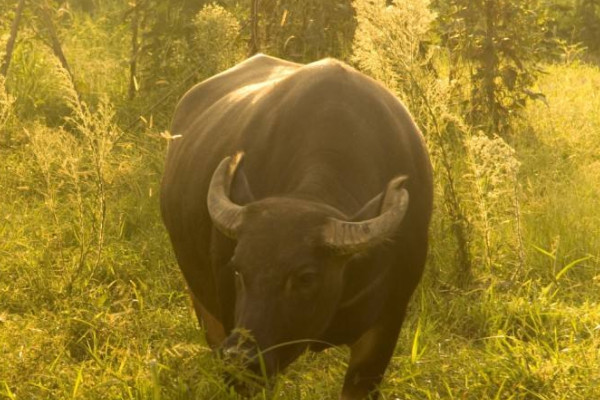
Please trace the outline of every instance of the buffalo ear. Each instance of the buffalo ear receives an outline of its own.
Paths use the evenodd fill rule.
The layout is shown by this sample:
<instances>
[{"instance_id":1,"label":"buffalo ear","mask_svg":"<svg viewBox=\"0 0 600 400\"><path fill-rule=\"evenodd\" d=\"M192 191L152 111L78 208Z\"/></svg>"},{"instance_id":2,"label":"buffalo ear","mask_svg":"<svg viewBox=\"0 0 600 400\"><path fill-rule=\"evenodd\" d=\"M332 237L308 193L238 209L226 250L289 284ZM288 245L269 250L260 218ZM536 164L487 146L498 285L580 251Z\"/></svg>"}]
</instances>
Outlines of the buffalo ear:
<instances>
[{"instance_id":1,"label":"buffalo ear","mask_svg":"<svg viewBox=\"0 0 600 400\"><path fill-rule=\"evenodd\" d=\"M385 192L381 192L370 200L356 213L349 220L354 222L368 220L377 217L381 213L381 209L384 193Z\"/></svg>"},{"instance_id":2,"label":"buffalo ear","mask_svg":"<svg viewBox=\"0 0 600 400\"><path fill-rule=\"evenodd\" d=\"M405 176L400 176L393 179L390 183L395 182L395 184L391 186L388 184L384 191L375 196L370 200L356 213L351 217L350 221L355 222L363 221L375 218L383 213L388 205L384 205L384 200L390 190L398 190L398 188L402 188L408 178Z\"/></svg>"},{"instance_id":3,"label":"buffalo ear","mask_svg":"<svg viewBox=\"0 0 600 400\"><path fill-rule=\"evenodd\" d=\"M234 180L233 180L230 193L230 199L235 203L242 206L253 202L255 199L243 167L243 160L235 174Z\"/></svg>"}]
</instances>

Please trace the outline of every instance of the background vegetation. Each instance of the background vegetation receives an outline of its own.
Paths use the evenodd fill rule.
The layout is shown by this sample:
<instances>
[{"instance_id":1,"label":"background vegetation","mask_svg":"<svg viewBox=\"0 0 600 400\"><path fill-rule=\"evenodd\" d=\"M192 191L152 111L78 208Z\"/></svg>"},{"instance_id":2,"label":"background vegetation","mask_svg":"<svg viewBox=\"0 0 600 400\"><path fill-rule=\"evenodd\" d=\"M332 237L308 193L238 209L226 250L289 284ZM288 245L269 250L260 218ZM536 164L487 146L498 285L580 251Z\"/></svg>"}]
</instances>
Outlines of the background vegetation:
<instances>
[{"instance_id":1,"label":"background vegetation","mask_svg":"<svg viewBox=\"0 0 600 400\"><path fill-rule=\"evenodd\" d=\"M600 212L598 207L600 196L600 2L596 0L330 0L268 0L258 1L146 0L118 1L82 0L0 1L0 57L3 67L0 81L0 399L235 399L221 379L225 366L211 356L195 320L158 213L157 196L170 116L177 99L194 83L237 63L255 50L303 63L329 56L340 58L384 83L406 103L427 138L436 172L436 202L427 272L413 302L382 391L385 399L594 399L600 392ZM306 354L268 388L256 394L258 399L309 399L336 398L348 358L346 349L332 349L320 354ZM7 45L18 32L12 53ZM10 30L20 13L18 30Z\"/></svg>"}]
</instances>

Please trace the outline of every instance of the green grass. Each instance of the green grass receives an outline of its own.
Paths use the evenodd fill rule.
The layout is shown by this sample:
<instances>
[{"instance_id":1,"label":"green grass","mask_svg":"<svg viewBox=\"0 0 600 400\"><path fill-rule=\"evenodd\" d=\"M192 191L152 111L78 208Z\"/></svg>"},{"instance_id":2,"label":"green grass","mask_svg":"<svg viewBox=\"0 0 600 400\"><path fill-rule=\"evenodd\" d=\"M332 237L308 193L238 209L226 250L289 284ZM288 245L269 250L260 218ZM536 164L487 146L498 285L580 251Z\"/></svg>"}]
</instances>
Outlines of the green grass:
<instances>
[{"instance_id":1,"label":"green grass","mask_svg":"<svg viewBox=\"0 0 600 400\"><path fill-rule=\"evenodd\" d=\"M95 121L87 131L77 123L66 130L31 122L13 122L10 145L0 148L0 399L236 399L221 379L226 367L213 357L196 322L159 216L157 196L165 144L152 130L141 135L123 134L106 119L110 109L78 116ZM513 143L521 166L519 177L526 258L525 268L512 280L476 264L473 284L467 289L457 289L442 281L454 258L451 248L442 246L444 231L432 231L432 253L426 276L415 297L381 392L385 399L596 399L600 385L600 264L600 158L600 69L584 65L550 66L539 84L548 97L548 105L538 102L528 106ZM256 399L311 399L336 398L340 390L348 353L346 349L331 349L321 354L306 354L267 389L257 394ZM99 157L102 174L98 176L95 157ZM98 140L107 145L99 152ZM105 134L115 128L116 135Z\"/></svg>"}]
</instances>

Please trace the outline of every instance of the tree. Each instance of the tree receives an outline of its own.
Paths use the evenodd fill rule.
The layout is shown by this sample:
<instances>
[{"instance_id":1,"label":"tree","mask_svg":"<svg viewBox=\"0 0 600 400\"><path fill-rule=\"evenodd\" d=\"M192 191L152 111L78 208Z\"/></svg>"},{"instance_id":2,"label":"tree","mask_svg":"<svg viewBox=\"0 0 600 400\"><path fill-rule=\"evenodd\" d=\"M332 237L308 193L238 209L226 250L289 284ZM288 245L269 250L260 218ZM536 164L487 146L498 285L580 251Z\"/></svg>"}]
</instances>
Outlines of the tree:
<instances>
[{"instance_id":1,"label":"tree","mask_svg":"<svg viewBox=\"0 0 600 400\"><path fill-rule=\"evenodd\" d=\"M6 51L4 59L0 68L0 74L6 77L12 56L13 51L18 31L21 18L25 4L25 0L19 0L11 29L11 33L7 42Z\"/></svg>"},{"instance_id":2,"label":"tree","mask_svg":"<svg viewBox=\"0 0 600 400\"><path fill-rule=\"evenodd\" d=\"M325 57L334 57L342 59L348 59L351 53L352 41L356 24L351 0L333 0L329 1L315 0L261 0L259 13L261 22L259 29L259 34L262 38L262 47L264 51L276 56L301 62L309 62Z\"/></svg>"},{"instance_id":3,"label":"tree","mask_svg":"<svg viewBox=\"0 0 600 400\"><path fill-rule=\"evenodd\" d=\"M591 52L600 53L600 0L576 0L576 17L579 27L579 32L578 37L588 48Z\"/></svg>"},{"instance_id":4,"label":"tree","mask_svg":"<svg viewBox=\"0 0 600 400\"><path fill-rule=\"evenodd\" d=\"M552 44L547 27L547 20L539 5L537 0L516 1L512 0L457 0L439 1L435 3L440 15L437 23L442 45L448 49L450 56L451 79L460 78L460 70L467 70L469 92L465 94L466 100L463 105L463 112L468 122L490 134L508 134L511 120L522 109L528 99L543 97L532 90L536 77L540 71L539 63L547 55Z\"/></svg>"}]
</instances>

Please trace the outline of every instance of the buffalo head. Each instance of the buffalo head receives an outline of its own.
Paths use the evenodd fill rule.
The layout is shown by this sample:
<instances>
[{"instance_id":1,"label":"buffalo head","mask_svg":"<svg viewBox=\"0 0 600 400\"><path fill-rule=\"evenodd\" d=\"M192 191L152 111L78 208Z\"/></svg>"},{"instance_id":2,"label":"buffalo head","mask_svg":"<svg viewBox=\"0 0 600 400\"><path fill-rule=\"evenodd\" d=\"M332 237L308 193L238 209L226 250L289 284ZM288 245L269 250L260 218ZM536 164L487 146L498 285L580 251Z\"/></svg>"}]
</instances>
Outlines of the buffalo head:
<instances>
[{"instance_id":1,"label":"buffalo head","mask_svg":"<svg viewBox=\"0 0 600 400\"><path fill-rule=\"evenodd\" d=\"M213 174L209 188L207 202L209 214L215 227L224 235L235 240L235 249L228 266L234 275L236 299L235 310L235 328L222 346L223 354L230 359L242 360L245 366L258 373L261 364L268 375L285 367L324 332L338 308L342 294L345 265L353 255L363 252L388 240L397 232L408 207L408 192L403 186L406 176L396 177L389 182L385 191L368 202L358 214L363 220L355 221L329 205L304 199L289 197L273 197L253 200L246 179L235 179L236 173L243 174L240 167L242 154L223 159ZM250 201L243 205L235 204L229 196L233 190L242 190ZM234 182L241 182L241 188L233 188Z\"/></svg>"}]
</instances>

